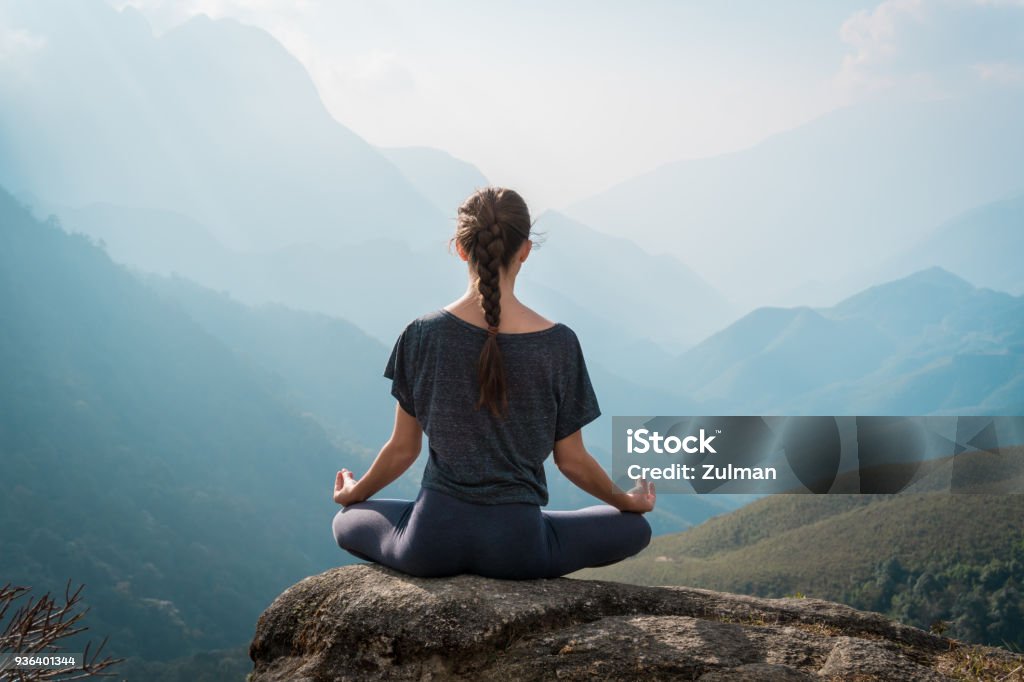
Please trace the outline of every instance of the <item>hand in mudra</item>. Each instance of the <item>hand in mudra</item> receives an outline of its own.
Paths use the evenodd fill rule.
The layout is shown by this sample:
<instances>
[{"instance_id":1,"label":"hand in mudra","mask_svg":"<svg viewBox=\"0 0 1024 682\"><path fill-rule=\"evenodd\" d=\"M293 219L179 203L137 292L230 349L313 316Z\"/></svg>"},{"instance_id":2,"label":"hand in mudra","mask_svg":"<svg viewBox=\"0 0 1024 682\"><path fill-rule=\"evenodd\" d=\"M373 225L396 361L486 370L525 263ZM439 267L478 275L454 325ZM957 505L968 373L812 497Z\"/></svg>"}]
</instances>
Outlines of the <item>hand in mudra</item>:
<instances>
[{"instance_id":1,"label":"hand in mudra","mask_svg":"<svg viewBox=\"0 0 1024 682\"><path fill-rule=\"evenodd\" d=\"M343 469L337 472L334 488L334 501L342 506L346 506L355 501L353 498L353 489L357 481L351 471Z\"/></svg>"},{"instance_id":2,"label":"hand in mudra","mask_svg":"<svg viewBox=\"0 0 1024 682\"><path fill-rule=\"evenodd\" d=\"M654 483L641 478L635 487L625 493L627 497L627 503L621 511L630 511L640 513L644 513L652 511L655 505L656 499L655 488Z\"/></svg>"}]
</instances>

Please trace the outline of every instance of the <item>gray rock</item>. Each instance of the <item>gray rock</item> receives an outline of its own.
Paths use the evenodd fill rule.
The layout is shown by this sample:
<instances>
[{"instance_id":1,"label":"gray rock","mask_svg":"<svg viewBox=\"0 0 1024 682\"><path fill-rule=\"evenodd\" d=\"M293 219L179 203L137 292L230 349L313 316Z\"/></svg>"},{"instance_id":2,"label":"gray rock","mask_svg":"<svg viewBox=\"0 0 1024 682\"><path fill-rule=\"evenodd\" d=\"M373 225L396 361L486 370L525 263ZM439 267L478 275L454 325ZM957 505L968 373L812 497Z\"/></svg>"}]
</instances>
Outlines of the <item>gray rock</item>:
<instances>
[{"instance_id":1,"label":"gray rock","mask_svg":"<svg viewBox=\"0 0 1024 682\"><path fill-rule=\"evenodd\" d=\"M570 579L503 581L465 575L442 579L418 579L375 565L363 564L332 569L305 579L285 591L261 614L249 652L255 666L247 682L318 682L356 680L651 680L678 679L711 682L721 680L962 680L956 673L958 642L843 605L805 598L764 599L685 587L647 587L608 582ZM990 650L1005 666L1018 660L1006 651Z\"/></svg>"}]
</instances>

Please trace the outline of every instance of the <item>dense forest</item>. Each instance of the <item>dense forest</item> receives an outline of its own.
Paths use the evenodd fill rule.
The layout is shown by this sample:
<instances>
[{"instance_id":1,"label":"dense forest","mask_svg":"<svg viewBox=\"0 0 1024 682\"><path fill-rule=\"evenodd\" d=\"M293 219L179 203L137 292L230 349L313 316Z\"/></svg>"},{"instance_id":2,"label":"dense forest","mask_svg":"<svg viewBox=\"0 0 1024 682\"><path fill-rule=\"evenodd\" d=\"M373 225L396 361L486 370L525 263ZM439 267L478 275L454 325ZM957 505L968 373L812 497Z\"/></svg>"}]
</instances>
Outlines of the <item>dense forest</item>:
<instances>
[{"instance_id":1,"label":"dense forest","mask_svg":"<svg viewBox=\"0 0 1024 682\"><path fill-rule=\"evenodd\" d=\"M901 621L971 642L983 642L1015 650L1024 652L1024 532L1019 539L1009 544L1003 556L951 564L939 558L917 567L905 567L896 556L887 558L876 565L871 579L848 590L839 600L861 608L881 612Z\"/></svg>"}]
</instances>

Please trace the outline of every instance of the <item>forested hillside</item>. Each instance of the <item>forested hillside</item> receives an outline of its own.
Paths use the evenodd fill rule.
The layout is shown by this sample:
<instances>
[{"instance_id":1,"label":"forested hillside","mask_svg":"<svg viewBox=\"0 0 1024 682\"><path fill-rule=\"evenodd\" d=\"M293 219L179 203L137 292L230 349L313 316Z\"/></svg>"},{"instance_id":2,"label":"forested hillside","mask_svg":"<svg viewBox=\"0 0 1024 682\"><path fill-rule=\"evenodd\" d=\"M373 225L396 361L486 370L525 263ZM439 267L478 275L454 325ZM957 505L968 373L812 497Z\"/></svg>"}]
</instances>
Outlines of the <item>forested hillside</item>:
<instances>
[{"instance_id":1,"label":"forested hillside","mask_svg":"<svg viewBox=\"0 0 1024 682\"><path fill-rule=\"evenodd\" d=\"M321 426L284 400L281 379L235 353L109 258L86 237L64 233L57 225L37 222L7 194L0 190L0 475L0 574L7 580L61 593L68 578L83 584L91 636L110 635L109 652L162 659L245 642L260 611L286 586L307 575L351 559L335 546L328 528L335 509L330 492L335 472L344 461L361 468L357 454L343 452L332 444Z\"/></svg>"},{"instance_id":2,"label":"forested hillside","mask_svg":"<svg viewBox=\"0 0 1024 682\"><path fill-rule=\"evenodd\" d=\"M580 571L578 577L608 579L651 585L683 585L772 597L801 595L844 602L859 608L878 611L924 629L934 627L966 641L1024 649L1024 494L941 493L933 491L892 495L770 495L733 512L712 519L685 532L657 537L639 556L610 567ZM1007 449L1011 456L1024 457L1024 448Z\"/></svg>"}]
</instances>

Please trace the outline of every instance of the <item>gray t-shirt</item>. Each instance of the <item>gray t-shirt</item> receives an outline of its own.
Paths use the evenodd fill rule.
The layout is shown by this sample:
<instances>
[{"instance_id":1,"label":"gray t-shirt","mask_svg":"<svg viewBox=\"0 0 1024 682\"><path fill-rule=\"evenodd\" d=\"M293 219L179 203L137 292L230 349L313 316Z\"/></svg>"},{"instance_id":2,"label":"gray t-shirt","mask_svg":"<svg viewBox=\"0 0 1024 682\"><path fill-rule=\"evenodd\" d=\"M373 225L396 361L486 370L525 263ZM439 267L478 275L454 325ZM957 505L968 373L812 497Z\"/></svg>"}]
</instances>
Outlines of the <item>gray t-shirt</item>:
<instances>
[{"instance_id":1,"label":"gray t-shirt","mask_svg":"<svg viewBox=\"0 0 1024 682\"><path fill-rule=\"evenodd\" d=\"M397 339L383 374L392 381L391 392L405 411L416 417L428 438L429 454L421 486L444 492L470 502L488 504L519 502L547 505L548 497L543 463L553 450L554 442L579 430L601 414L576 333L562 322L544 330L524 333L499 333L497 337L505 367L509 410L504 420L491 414L487 407L475 408L478 396L477 361L488 332L441 308L411 321Z\"/></svg>"}]
</instances>

